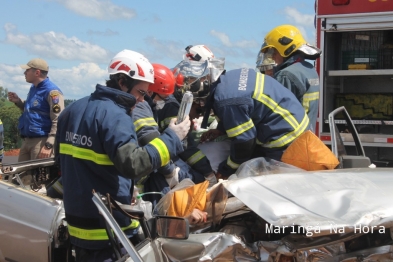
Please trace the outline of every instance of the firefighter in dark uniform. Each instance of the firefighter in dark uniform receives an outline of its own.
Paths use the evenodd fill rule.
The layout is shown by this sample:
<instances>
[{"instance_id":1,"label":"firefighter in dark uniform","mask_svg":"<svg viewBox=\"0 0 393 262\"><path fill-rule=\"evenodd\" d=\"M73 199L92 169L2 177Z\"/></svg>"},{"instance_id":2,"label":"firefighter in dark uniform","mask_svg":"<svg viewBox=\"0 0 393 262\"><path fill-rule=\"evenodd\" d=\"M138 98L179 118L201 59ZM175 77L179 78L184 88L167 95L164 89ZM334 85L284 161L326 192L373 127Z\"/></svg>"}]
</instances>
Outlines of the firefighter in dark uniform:
<instances>
[{"instance_id":1,"label":"firefighter in dark uniform","mask_svg":"<svg viewBox=\"0 0 393 262\"><path fill-rule=\"evenodd\" d=\"M175 80L173 83L168 91L164 90L167 89L155 84L150 86L149 89L154 92L153 94L156 105L159 129L161 131L165 130L168 126L171 120L177 117L178 112L180 108L180 104L176 98L171 94L174 92ZM197 146L191 136L187 136L187 147L183 153L179 154L179 157L195 170L201 174L207 179L215 177L209 161L207 158ZM155 72L165 72L163 65L153 64L153 67L155 67ZM211 181L210 187L215 183L215 181ZM167 75L168 74L173 72L166 71Z\"/></svg>"},{"instance_id":2,"label":"firefighter in dark uniform","mask_svg":"<svg viewBox=\"0 0 393 262\"><path fill-rule=\"evenodd\" d=\"M160 132L166 129L171 120L176 117L180 106L177 100L173 96L175 81L173 74L167 67L159 64L153 64L155 75L155 83L149 86L149 92L151 96L145 97L145 102L139 103L133 111L133 118L137 133L139 142L141 146L158 136ZM215 177L209 162L204 154L199 149L191 144L191 140L185 151L172 159L171 163L158 169L155 175L148 177L140 183L144 185L144 192L160 191L164 194L166 193L179 182L186 178L191 179L195 184L205 181L205 177ZM150 201L154 204L160 199L160 195L154 195L148 194L143 197ZM177 178L177 181L172 178L168 179L168 176Z\"/></svg>"},{"instance_id":3,"label":"firefighter in dark uniform","mask_svg":"<svg viewBox=\"0 0 393 262\"><path fill-rule=\"evenodd\" d=\"M304 108L308 115L310 122L310 129L315 130L318 112L319 92L320 87L319 82L319 77L313 65L305 60L315 60L321 56L321 50L311 45L306 42L298 28L291 25L282 25L273 29L266 35L258 56L257 67L261 66L263 62L263 57L270 56L274 60L276 64L273 77L279 82L295 94L295 95Z\"/></svg>"},{"instance_id":4,"label":"firefighter in dark uniform","mask_svg":"<svg viewBox=\"0 0 393 262\"><path fill-rule=\"evenodd\" d=\"M184 89L194 90L194 97L206 98L205 115L202 127L206 126L207 119L212 108L218 121L217 130L210 130L202 135L201 141L210 140L224 133L232 140L230 154L227 160L220 164L217 173L218 178L226 178L236 171L239 165L253 157L265 157L280 160L282 154L292 141L309 128L309 119L302 106L291 92L271 77L247 68L233 70L226 72L220 59L215 59L204 62L182 60L175 68L176 74L181 74L184 78ZM200 86L198 92L194 89Z\"/></svg>"},{"instance_id":5,"label":"firefighter in dark uniform","mask_svg":"<svg viewBox=\"0 0 393 262\"><path fill-rule=\"evenodd\" d=\"M130 115L132 109L137 102L142 102L147 91L154 78L153 68L149 61L141 54L130 50L124 50L111 59L108 70L111 79L106 81L107 86L97 85L95 91L89 96L81 99L68 106L60 116L58 129L56 135L55 151L60 161L64 198L64 206L71 243L75 246L76 256L76 261L108 261L117 260L112 249L106 233L104 220L99 213L92 200L92 190L104 194L108 193L117 201L124 204L130 204L133 193L134 180L150 173L154 170L167 164L171 158L183 151L182 141L189 131L190 123L188 118L177 126L173 120L168 128L159 136L152 140L143 147L139 147L134 124ZM117 222L128 236L135 234L139 222L131 220L120 213L114 212L113 214Z\"/></svg>"}]
</instances>

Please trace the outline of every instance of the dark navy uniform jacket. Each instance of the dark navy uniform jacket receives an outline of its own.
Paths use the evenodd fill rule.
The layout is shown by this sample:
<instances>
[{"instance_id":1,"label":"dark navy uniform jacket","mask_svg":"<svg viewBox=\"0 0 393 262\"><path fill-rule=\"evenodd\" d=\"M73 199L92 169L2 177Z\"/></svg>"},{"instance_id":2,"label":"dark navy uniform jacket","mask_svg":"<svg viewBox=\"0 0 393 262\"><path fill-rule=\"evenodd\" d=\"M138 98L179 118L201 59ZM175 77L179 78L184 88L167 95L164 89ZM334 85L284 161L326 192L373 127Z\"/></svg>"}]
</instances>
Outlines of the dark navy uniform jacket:
<instances>
[{"instance_id":1,"label":"dark navy uniform jacket","mask_svg":"<svg viewBox=\"0 0 393 262\"><path fill-rule=\"evenodd\" d=\"M280 160L283 152L289 145L292 141L309 128L309 119L302 106L294 94L274 79L258 72L252 69L243 68L229 71L221 75L219 79L213 84L212 91L207 102L207 107L212 106L215 114L219 121L218 128L232 138L231 149L230 155L227 160L220 164L218 172L225 176L233 174L242 163L248 160L253 156L255 145L260 145L256 148L258 152L257 156L262 156Z\"/></svg>"},{"instance_id":2,"label":"dark navy uniform jacket","mask_svg":"<svg viewBox=\"0 0 393 262\"><path fill-rule=\"evenodd\" d=\"M312 64L304 60L304 58L298 55L294 55L286 60L283 64L279 65L275 70L274 78L283 85L294 93L297 98L307 113L310 121L310 127L312 126L313 130L315 130L316 122L318 113L319 91L320 87L319 82L319 77L315 69Z\"/></svg>"},{"instance_id":3,"label":"dark navy uniform jacket","mask_svg":"<svg viewBox=\"0 0 393 262\"><path fill-rule=\"evenodd\" d=\"M187 135L187 147L184 152L183 152L178 156L194 169L206 177L213 172L209 161L207 158L197 146L191 135ZM177 117L178 112L180 108L180 104L174 96L170 95L165 101L165 105L162 109L157 111L159 128L161 131L168 127L171 119Z\"/></svg>"},{"instance_id":4,"label":"dark navy uniform jacket","mask_svg":"<svg viewBox=\"0 0 393 262\"><path fill-rule=\"evenodd\" d=\"M64 207L72 244L85 248L95 249L107 247L109 242L104 227L104 222L92 200L92 190L104 194L108 193L118 201L125 204L130 204L133 191L133 179L137 179L168 163L172 157L183 151L183 147L175 132L169 129L143 147L139 147L133 121L130 115L130 110L135 104L135 97L127 93L98 84L94 93L71 104L62 112L59 118L56 139L55 150L60 162L64 195ZM121 214L114 213L115 218L123 230L135 228L135 221L132 222Z\"/></svg>"}]
</instances>

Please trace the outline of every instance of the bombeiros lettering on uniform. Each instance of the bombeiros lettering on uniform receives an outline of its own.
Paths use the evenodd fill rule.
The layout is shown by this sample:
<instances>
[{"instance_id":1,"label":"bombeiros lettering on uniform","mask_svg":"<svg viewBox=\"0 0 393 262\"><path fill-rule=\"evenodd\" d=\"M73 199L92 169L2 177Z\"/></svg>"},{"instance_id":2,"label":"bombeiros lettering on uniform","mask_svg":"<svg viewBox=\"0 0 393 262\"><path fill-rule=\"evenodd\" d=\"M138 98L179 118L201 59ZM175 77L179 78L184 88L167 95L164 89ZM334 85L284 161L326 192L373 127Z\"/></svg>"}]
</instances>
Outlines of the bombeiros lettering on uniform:
<instances>
[{"instance_id":1,"label":"bombeiros lettering on uniform","mask_svg":"<svg viewBox=\"0 0 393 262\"><path fill-rule=\"evenodd\" d=\"M68 131L66 131L66 136L65 138L66 142L70 142L74 145L81 145L90 147L92 146L92 142L91 137L88 137L84 135L76 134L72 132Z\"/></svg>"},{"instance_id":2,"label":"bombeiros lettering on uniform","mask_svg":"<svg viewBox=\"0 0 393 262\"><path fill-rule=\"evenodd\" d=\"M242 68L240 73L239 84L238 90L242 90L245 91L247 86L248 74L249 71L248 68Z\"/></svg>"}]
</instances>

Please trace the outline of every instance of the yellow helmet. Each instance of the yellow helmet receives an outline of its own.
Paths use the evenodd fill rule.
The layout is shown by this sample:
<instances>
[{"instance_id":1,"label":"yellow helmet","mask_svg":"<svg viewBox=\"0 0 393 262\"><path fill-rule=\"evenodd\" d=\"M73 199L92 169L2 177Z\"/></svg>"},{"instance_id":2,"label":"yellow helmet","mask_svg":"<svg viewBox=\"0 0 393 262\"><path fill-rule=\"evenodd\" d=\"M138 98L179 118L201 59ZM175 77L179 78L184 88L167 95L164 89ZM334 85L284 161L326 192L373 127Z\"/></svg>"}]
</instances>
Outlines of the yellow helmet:
<instances>
[{"instance_id":1,"label":"yellow helmet","mask_svg":"<svg viewBox=\"0 0 393 262\"><path fill-rule=\"evenodd\" d=\"M307 43L304 39L299 30L295 26L289 25L282 25L277 27L272 30L265 36L264 43L261 49L262 52L266 52L268 47L274 47L279 52L282 57L287 57L297 50L303 45Z\"/></svg>"}]
</instances>

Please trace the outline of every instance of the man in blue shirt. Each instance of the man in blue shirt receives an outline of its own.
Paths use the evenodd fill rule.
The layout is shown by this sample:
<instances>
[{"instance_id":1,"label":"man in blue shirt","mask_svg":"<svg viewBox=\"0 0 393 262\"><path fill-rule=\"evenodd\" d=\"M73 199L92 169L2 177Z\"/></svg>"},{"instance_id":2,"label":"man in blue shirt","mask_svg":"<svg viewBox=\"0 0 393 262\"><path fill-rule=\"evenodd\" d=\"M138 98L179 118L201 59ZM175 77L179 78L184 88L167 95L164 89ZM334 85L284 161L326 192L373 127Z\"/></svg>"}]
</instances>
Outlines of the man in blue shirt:
<instances>
[{"instance_id":1,"label":"man in blue shirt","mask_svg":"<svg viewBox=\"0 0 393 262\"><path fill-rule=\"evenodd\" d=\"M25 101L19 98L17 94L13 92L8 92L8 99L24 112L19 119L18 129L23 140L18 160L18 162L32 160L36 159L53 157L53 145L55 141L55 136L57 129L57 123L58 117L64 108L64 101L63 94L59 87L52 82L48 76L49 66L45 60L37 58L31 60L25 65L21 65L21 69L25 69L24 75L27 82L32 84L27 97Z\"/></svg>"}]
</instances>

